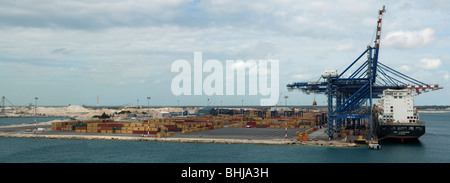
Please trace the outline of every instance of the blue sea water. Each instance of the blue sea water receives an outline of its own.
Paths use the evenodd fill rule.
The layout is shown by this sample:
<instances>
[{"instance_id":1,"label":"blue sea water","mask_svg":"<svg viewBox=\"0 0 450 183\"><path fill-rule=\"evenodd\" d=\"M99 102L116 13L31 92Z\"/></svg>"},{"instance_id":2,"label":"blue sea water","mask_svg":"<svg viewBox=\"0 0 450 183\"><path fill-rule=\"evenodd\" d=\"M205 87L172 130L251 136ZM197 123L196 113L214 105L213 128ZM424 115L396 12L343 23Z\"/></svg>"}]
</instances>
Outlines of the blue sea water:
<instances>
[{"instance_id":1,"label":"blue sea water","mask_svg":"<svg viewBox=\"0 0 450 183\"><path fill-rule=\"evenodd\" d=\"M347 148L312 146L288 146L266 145L230 144L183 143L132 141L72 140L50 139L18 138L0 138L0 163L90 163L450 163L450 113L430 114L420 114L420 119L426 122L426 133L416 141L403 143L388 141L383 141L381 150L369 150L365 147L357 148Z\"/></svg>"},{"instance_id":2,"label":"blue sea water","mask_svg":"<svg viewBox=\"0 0 450 183\"><path fill-rule=\"evenodd\" d=\"M11 118L0 118L0 126L14 125L19 124L33 124L35 119L37 123L51 121L55 120L59 120L70 119L67 117L36 117L38 118L30 117L15 117Z\"/></svg>"}]
</instances>

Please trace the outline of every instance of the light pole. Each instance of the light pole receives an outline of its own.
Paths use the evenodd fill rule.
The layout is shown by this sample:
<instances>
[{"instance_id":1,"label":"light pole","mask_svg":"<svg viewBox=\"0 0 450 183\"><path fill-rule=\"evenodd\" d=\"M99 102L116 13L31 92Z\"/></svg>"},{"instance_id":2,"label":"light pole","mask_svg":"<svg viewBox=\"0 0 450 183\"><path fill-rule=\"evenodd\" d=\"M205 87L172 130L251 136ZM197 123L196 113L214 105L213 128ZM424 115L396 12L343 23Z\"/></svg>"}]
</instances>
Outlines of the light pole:
<instances>
[{"instance_id":1,"label":"light pole","mask_svg":"<svg viewBox=\"0 0 450 183\"><path fill-rule=\"evenodd\" d=\"M287 102L288 96L283 97L285 98L285 105L287 108Z\"/></svg>"},{"instance_id":2,"label":"light pole","mask_svg":"<svg viewBox=\"0 0 450 183\"><path fill-rule=\"evenodd\" d=\"M37 112L36 114L37 107L37 103L38 97L35 97L35 104L34 117L35 115L34 124L34 133L36 133L37 129L36 128L37 124L36 119Z\"/></svg>"},{"instance_id":3,"label":"light pole","mask_svg":"<svg viewBox=\"0 0 450 183\"><path fill-rule=\"evenodd\" d=\"M243 110L244 106L244 100L242 98L242 115L244 115L244 108Z\"/></svg>"},{"instance_id":4,"label":"light pole","mask_svg":"<svg viewBox=\"0 0 450 183\"><path fill-rule=\"evenodd\" d=\"M149 109L150 109L149 106L149 101L151 98L152 97L147 97L148 103L148 115L147 116L150 114Z\"/></svg>"},{"instance_id":5,"label":"light pole","mask_svg":"<svg viewBox=\"0 0 450 183\"><path fill-rule=\"evenodd\" d=\"M5 96L2 96L2 108L1 113L4 114L5 114L5 109L4 111L5 105Z\"/></svg>"},{"instance_id":6,"label":"light pole","mask_svg":"<svg viewBox=\"0 0 450 183\"><path fill-rule=\"evenodd\" d=\"M178 106L179 109L180 107L180 100L177 100ZM184 115L182 113L183 111L181 109L181 114Z\"/></svg>"},{"instance_id":7,"label":"light pole","mask_svg":"<svg viewBox=\"0 0 450 183\"><path fill-rule=\"evenodd\" d=\"M149 137L150 125L150 121L151 120L147 119L148 120L147 125L148 125L147 132L147 136L145 137ZM152 97L147 97L148 103L148 112L147 117L148 117L150 113L149 110L149 101L151 98Z\"/></svg>"},{"instance_id":8,"label":"light pole","mask_svg":"<svg viewBox=\"0 0 450 183\"><path fill-rule=\"evenodd\" d=\"M284 110L285 122L285 140L287 140L287 115L286 110ZM287 102L288 96L283 97L285 98L285 105L287 108Z\"/></svg>"}]
</instances>

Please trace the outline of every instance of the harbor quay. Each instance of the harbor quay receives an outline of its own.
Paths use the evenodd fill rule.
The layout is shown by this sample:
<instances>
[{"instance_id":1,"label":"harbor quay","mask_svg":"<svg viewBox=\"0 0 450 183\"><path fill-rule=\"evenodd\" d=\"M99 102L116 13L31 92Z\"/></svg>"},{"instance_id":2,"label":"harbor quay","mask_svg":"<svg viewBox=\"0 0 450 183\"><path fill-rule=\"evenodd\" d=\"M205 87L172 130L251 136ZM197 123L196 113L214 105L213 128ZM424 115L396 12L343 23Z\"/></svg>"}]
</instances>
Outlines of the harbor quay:
<instances>
[{"instance_id":1,"label":"harbor quay","mask_svg":"<svg viewBox=\"0 0 450 183\"><path fill-rule=\"evenodd\" d=\"M342 133L337 133L335 138L330 139L326 133L327 125L323 123L325 114L319 111L302 112L290 111L283 111L282 115L270 112L265 113L260 110L248 110L241 114L235 114L231 115L225 114L190 116L162 118L150 118L138 120L116 120L112 119L82 120L77 120L71 119L59 121L45 122L36 124L28 124L4 126L0 126L0 137L37 138L64 139L97 140L147 141L189 143L246 144L269 145L306 145L325 146L348 147L360 147L366 145L366 139L362 130L356 130L358 133L352 132L356 129L347 130L343 129Z\"/></svg>"}]
</instances>

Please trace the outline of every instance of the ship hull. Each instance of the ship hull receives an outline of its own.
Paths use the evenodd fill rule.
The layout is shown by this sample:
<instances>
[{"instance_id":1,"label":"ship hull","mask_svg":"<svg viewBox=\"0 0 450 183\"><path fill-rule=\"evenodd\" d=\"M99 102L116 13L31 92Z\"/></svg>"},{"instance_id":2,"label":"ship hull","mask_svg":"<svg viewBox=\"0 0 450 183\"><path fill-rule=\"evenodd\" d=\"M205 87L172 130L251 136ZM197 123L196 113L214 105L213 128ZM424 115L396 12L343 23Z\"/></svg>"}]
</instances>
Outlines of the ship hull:
<instances>
[{"instance_id":1,"label":"ship hull","mask_svg":"<svg viewBox=\"0 0 450 183\"><path fill-rule=\"evenodd\" d=\"M425 125L416 124L406 125L396 125L394 124L390 125L384 124L386 125L379 125L377 131L378 138L388 138L409 139L416 139L425 134Z\"/></svg>"}]
</instances>

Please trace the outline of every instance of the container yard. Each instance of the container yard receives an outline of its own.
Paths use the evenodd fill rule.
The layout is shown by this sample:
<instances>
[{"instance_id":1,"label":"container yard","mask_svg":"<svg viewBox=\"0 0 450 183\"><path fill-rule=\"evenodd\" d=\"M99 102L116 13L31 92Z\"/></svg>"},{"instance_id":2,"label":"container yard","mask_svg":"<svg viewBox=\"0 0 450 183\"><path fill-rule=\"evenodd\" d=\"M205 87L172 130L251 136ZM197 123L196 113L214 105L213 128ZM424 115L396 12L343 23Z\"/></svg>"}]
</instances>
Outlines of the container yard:
<instances>
[{"instance_id":1,"label":"container yard","mask_svg":"<svg viewBox=\"0 0 450 183\"><path fill-rule=\"evenodd\" d=\"M322 123L324 115L318 112L303 113L297 113L289 117L281 117L281 115L271 115L271 112L264 116L258 115L258 110L248 110L246 115L237 114L237 115L220 114L214 115L190 116L163 118L151 118L143 119L138 122L130 122L110 120L90 120L82 121L76 120L51 123L51 130L69 131L73 131L76 133L110 133L127 134L156 135L164 136L173 135L173 132L178 132L184 134L217 129L224 128L225 125L228 128L281 128L296 129L308 132L317 125Z\"/></svg>"},{"instance_id":2,"label":"container yard","mask_svg":"<svg viewBox=\"0 0 450 183\"><path fill-rule=\"evenodd\" d=\"M259 109L253 109L251 110L244 110L243 114L224 114L193 116L178 116L166 118L148 118L133 122L110 119L94 120L73 120L55 121L50 124L40 124L36 126L32 124L8 127L0 127L0 136L7 137L70 139L105 140L124 140L147 141L181 142L196 143L223 143L282 145L308 145L331 146L357 147L357 140L365 139L365 129L353 129L349 130L343 129L342 132L337 134L335 139L329 141L326 133L327 125L323 123L327 114L318 110L305 111L299 110L270 112Z\"/></svg>"}]
</instances>

